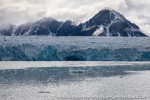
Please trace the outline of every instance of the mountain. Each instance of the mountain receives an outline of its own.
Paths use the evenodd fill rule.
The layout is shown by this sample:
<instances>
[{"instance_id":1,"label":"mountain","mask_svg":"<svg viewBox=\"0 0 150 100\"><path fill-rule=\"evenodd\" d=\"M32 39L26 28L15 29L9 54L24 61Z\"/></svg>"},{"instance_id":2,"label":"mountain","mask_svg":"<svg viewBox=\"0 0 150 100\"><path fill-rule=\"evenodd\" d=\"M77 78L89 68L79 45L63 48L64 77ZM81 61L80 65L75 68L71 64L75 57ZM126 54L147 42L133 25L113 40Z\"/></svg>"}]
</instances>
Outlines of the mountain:
<instances>
[{"instance_id":1,"label":"mountain","mask_svg":"<svg viewBox=\"0 0 150 100\"><path fill-rule=\"evenodd\" d=\"M110 10L106 9L101 11L88 21L84 23L81 25L82 29L80 34L96 35L103 36L132 36L130 37L137 36L146 36L145 34L141 32L138 26L134 24L127 20L124 16L117 12L113 10Z\"/></svg>"},{"instance_id":2,"label":"mountain","mask_svg":"<svg viewBox=\"0 0 150 100\"><path fill-rule=\"evenodd\" d=\"M16 25L8 24L6 25L0 26L0 35L3 36L11 36L13 32L13 30L15 26Z\"/></svg>"},{"instance_id":3,"label":"mountain","mask_svg":"<svg viewBox=\"0 0 150 100\"><path fill-rule=\"evenodd\" d=\"M44 18L36 22L23 24L23 25L18 26L16 30L14 35L18 36L19 35L26 35L24 36L33 35L50 35L52 36L56 34L58 28L62 23L63 22L58 22L58 21L52 18Z\"/></svg>"},{"instance_id":4,"label":"mountain","mask_svg":"<svg viewBox=\"0 0 150 100\"><path fill-rule=\"evenodd\" d=\"M125 18L124 16L117 12L113 10L108 9L104 9L98 13L93 17L86 22L78 25L73 24L73 22L69 20L65 21L66 22L61 22L49 17L44 18L35 22L22 24L22 25L17 26L11 25L13 26L8 28L10 29L5 29L0 31L1 35L5 35L8 36L13 35L18 36L22 35L26 36L33 35L41 35L60 36L114 36L131 37L135 37L133 36L139 37L143 37L148 36L141 32L139 27L136 24L132 23Z\"/></svg>"}]
</instances>

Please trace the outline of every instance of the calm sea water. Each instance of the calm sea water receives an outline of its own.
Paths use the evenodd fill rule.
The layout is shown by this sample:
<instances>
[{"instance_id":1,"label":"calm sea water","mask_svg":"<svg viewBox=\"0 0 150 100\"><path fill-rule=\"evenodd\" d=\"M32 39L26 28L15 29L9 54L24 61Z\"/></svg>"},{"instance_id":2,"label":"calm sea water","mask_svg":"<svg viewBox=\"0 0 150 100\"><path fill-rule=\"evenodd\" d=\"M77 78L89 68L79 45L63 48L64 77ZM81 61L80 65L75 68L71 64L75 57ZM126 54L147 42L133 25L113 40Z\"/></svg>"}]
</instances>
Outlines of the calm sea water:
<instances>
[{"instance_id":1,"label":"calm sea water","mask_svg":"<svg viewBox=\"0 0 150 100\"><path fill-rule=\"evenodd\" d=\"M150 100L150 62L1 62L0 65L0 100Z\"/></svg>"}]
</instances>

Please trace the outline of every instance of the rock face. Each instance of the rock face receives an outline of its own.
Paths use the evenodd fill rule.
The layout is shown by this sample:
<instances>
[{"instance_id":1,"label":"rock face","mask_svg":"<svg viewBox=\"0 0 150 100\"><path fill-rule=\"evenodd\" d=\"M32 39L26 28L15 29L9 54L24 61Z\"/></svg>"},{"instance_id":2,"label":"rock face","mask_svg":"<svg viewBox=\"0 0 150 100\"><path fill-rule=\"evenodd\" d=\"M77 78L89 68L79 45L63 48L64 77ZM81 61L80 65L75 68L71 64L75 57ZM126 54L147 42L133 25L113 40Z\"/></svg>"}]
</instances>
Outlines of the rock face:
<instances>
[{"instance_id":1,"label":"rock face","mask_svg":"<svg viewBox=\"0 0 150 100\"><path fill-rule=\"evenodd\" d=\"M139 27L133 23L132 23L125 18L124 16L117 12L113 10L105 9L96 14L95 16L86 22L78 25L74 25L72 21L70 21L60 22L52 18L44 18L36 22L29 23L23 24L19 26L15 27L16 26L9 27L9 29L1 30L1 35L5 35L8 36L13 35L18 36L23 35L27 36L32 35L42 35L61 36L115 36L130 37L134 37L134 36L138 37L142 37L146 36L145 34L141 32Z\"/></svg>"}]
</instances>

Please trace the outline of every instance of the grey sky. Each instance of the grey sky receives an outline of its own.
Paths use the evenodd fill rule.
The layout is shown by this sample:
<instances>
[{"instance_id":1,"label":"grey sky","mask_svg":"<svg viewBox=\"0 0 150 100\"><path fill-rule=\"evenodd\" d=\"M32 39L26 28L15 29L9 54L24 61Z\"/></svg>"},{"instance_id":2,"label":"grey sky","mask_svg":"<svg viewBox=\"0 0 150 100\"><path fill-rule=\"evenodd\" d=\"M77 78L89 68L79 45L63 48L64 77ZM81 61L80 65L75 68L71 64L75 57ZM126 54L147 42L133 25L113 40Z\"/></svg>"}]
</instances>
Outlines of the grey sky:
<instances>
[{"instance_id":1,"label":"grey sky","mask_svg":"<svg viewBox=\"0 0 150 100\"><path fill-rule=\"evenodd\" d=\"M0 0L0 19L1 25L5 23L11 23L17 25L27 22L31 21L35 21L44 17L52 17L58 20L63 20L61 21L67 20L71 20L75 21L80 20L85 21L92 17L93 16L101 10L105 8L111 8L119 12L125 16L126 18L132 22L136 23L139 27L140 25L141 30L147 33L150 27L150 12L149 14L150 8L150 0Z\"/></svg>"}]
</instances>

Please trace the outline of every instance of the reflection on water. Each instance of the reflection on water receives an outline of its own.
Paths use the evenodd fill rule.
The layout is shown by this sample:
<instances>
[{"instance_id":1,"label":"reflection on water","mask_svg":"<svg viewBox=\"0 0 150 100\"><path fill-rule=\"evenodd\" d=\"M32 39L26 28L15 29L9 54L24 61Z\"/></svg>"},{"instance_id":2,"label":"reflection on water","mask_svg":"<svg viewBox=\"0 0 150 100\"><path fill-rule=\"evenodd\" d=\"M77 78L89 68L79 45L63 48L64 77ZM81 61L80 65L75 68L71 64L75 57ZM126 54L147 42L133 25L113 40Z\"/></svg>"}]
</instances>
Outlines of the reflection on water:
<instances>
[{"instance_id":1,"label":"reflection on water","mask_svg":"<svg viewBox=\"0 0 150 100\"><path fill-rule=\"evenodd\" d=\"M100 99L102 96L111 97L112 98L107 100L112 100L113 97L118 96L128 97L130 96L135 97L139 96L147 100L149 100L148 97L150 93L150 66L149 64L141 66L135 65L119 66L121 65L115 66L104 66L98 67L100 66L92 67L47 67L36 68L14 69L6 69L0 70L0 96L1 100L49 100L53 99L56 100L60 100L65 98L70 100L78 98L78 100L82 100L85 98L92 98L88 100L90 100L94 99L94 100L99 97Z\"/></svg>"}]
</instances>

